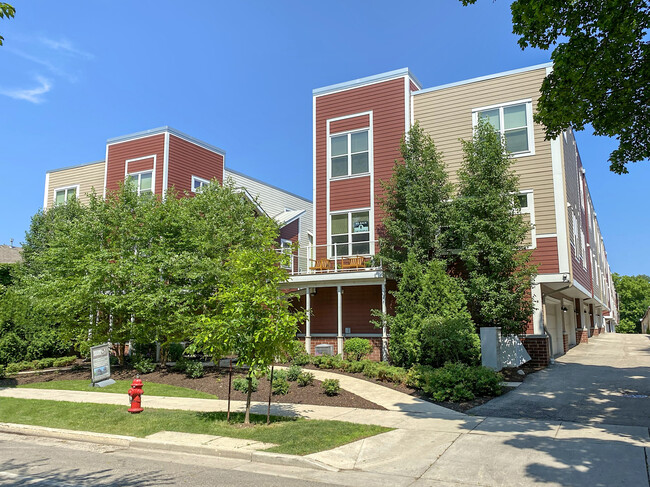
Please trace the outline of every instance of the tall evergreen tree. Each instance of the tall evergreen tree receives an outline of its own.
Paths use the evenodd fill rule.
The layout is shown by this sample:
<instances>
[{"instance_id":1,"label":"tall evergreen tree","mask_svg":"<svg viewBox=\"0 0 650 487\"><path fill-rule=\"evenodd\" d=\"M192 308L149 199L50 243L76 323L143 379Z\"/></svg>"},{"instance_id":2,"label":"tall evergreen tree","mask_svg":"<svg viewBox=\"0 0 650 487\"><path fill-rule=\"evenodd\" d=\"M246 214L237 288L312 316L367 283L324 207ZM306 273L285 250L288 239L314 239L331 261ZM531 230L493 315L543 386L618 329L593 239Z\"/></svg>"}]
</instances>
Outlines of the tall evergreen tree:
<instances>
[{"instance_id":1,"label":"tall evergreen tree","mask_svg":"<svg viewBox=\"0 0 650 487\"><path fill-rule=\"evenodd\" d=\"M524 220L519 212L519 197L518 178L512 170L513 161L505 149L505 144L487 121L480 120L471 140L463 141L464 161L458 173L459 181L458 194L453 203L452 233L455 244L458 248L457 270L462 277L469 310L474 321L479 326L501 326L505 332L520 333L531 316L532 304L530 297L531 282L537 268L530 264L531 252L524 250L524 241L531 228Z\"/></svg>"}]
</instances>

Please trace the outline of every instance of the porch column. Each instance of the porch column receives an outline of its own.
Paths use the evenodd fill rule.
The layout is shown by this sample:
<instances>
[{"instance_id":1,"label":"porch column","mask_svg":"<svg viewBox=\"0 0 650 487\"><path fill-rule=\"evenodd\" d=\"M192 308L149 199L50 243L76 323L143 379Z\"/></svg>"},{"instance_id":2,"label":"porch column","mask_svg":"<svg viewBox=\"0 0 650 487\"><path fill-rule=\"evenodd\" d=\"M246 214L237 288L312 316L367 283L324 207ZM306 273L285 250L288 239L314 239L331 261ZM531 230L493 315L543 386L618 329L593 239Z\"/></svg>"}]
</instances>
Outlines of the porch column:
<instances>
[{"instance_id":1,"label":"porch column","mask_svg":"<svg viewBox=\"0 0 650 487\"><path fill-rule=\"evenodd\" d=\"M539 284L533 284L531 288L531 295L533 306L533 334L538 335L544 335L543 325L544 327L543 307L541 285Z\"/></svg>"},{"instance_id":2,"label":"porch column","mask_svg":"<svg viewBox=\"0 0 650 487\"><path fill-rule=\"evenodd\" d=\"M386 283L382 281L381 288L381 297L382 325L382 340L381 361L388 361L388 344L387 331L386 320L385 316L387 311L386 300Z\"/></svg>"},{"instance_id":3,"label":"porch column","mask_svg":"<svg viewBox=\"0 0 650 487\"><path fill-rule=\"evenodd\" d=\"M306 320L305 325L306 323L305 334L305 346L307 354L311 354L311 299L310 295L311 289L306 287Z\"/></svg>"},{"instance_id":4,"label":"porch column","mask_svg":"<svg viewBox=\"0 0 650 487\"><path fill-rule=\"evenodd\" d=\"M337 289L337 350L337 354L343 355L343 345L344 341L343 336L343 329L342 306L342 297L343 293L342 286L338 284Z\"/></svg>"}]
</instances>

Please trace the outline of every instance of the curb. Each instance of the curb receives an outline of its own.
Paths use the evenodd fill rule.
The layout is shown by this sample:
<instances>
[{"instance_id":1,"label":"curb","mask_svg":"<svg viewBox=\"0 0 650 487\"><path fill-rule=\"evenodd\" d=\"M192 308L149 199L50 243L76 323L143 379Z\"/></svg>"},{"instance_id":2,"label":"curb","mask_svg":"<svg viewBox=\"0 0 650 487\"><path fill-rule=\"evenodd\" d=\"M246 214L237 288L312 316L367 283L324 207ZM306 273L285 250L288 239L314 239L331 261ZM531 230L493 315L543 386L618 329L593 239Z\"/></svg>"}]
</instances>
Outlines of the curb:
<instances>
[{"instance_id":1,"label":"curb","mask_svg":"<svg viewBox=\"0 0 650 487\"><path fill-rule=\"evenodd\" d=\"M339 469L313 459L300 456L251 450L217 448L200 445L186 445L169 442L165 442L135 437L46 427L9 423L0 423L0 432L5 433L77 441L137 449L156 450L212 456L237 459L258 463L298 467L331 472L339 471Z\"/></svg>"}]
</instances>

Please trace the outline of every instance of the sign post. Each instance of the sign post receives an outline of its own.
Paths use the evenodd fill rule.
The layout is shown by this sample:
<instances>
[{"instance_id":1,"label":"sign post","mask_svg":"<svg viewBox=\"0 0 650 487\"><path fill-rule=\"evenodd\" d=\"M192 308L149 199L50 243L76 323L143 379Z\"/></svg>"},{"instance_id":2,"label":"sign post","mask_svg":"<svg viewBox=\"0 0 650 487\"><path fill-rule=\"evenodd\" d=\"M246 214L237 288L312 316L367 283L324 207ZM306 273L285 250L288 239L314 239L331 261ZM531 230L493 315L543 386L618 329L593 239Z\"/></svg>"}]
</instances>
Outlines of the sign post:
<instances>
[{"instance_id":1,"label":"sign post","mask_svg":"<svg viewBox=\"0 0 650 487\"><path fill-rule=\"evenodd\" d=\"M90 348L91 362L91 387L105 387L116 382L110 378L110 345L106 343L101 345L95 346Z\"/></svg>"}]
</instances>

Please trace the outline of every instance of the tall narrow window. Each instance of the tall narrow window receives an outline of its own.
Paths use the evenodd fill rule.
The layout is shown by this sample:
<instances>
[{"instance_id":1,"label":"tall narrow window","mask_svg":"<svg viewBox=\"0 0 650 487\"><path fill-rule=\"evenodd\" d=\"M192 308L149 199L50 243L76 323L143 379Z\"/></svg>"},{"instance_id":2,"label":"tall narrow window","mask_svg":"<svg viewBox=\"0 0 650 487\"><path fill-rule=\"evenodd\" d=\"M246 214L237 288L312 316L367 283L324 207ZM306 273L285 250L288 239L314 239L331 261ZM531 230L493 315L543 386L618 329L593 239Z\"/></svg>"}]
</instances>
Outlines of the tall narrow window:
<instances>
[{"instance_id":1,"label":"tall narrow window","mask_svg":"<svg viewBox=\"0 0 650 487\"><path fill-rule=\"evenodd\" d=\"M330 137L330 174L332 178L368 173L369 171L369 134L368 130L364 130Z\"/></svg>"},{"instance_id":2,"label":"tall narrow window","mask_svg":"<svg viewBox=\"0 0 650 487\"><path fill-rule=\"evenodd\" d=\"M491 124L495 129L505 140L507 150L514 155L532 154L534 151L533 146L532 105L530 102L492 107L485 109L478 109L474 111L474 123L476 124L479 118L485 120Z\"/></svg>"},{"instance_id":3,"label":"tall narrow window","mask_svg":"<svg viewBox=\"0 0 650 487\"><path fill-rule=\"evenodd\" d=\"M134 185L138 195L147 194L151 194L153 191L152 183L153 179L153 171L145 171L143 172L135 173L127 175L127 181Z\"/></svg>"}]
</instances>

